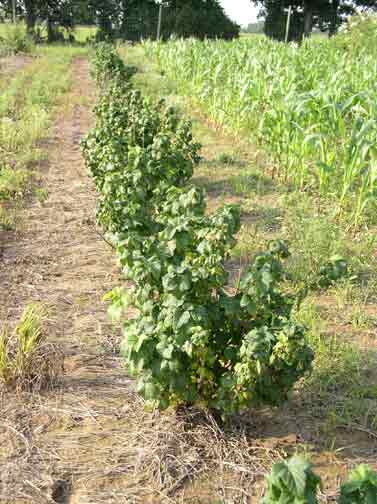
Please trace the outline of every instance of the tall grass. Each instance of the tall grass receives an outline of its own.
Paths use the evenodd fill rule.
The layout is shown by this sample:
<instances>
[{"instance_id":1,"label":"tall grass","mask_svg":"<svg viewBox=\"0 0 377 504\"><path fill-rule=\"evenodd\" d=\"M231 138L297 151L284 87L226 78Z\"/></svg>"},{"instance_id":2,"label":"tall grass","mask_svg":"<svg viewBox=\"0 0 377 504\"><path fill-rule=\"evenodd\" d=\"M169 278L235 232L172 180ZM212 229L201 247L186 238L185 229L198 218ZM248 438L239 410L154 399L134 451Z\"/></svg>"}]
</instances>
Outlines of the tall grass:
<instances>
[{"instance_id":1,"label":"tall grass","mask_svg":"<svg viewBox=\"0 0 377 504\"><path fill-rule=\"evenodd\" d=\"M4 219L4 208L1 203L6 200L13 199L24 195L30 175L30 171L26 171L29 162L37 160L41 153L36 144L46 134L55 110L61 98L69 89L72 77L70 67L73 57L85 53L86 49L67 46L45 46L35 50L36 57L23 69L14 76L0 95L0 150L1 154L0 171L0 208L2 207L0 222Z\"/></svg>"},{"instance_id":2,"label":"tall grass","mask_svg":"<svg viewBox=\"0 0 377 504\"><path fill-rule=\"evenodd\" d=\"M322 197L330 198L338 212L348 212L356 226L365 215L374 213L377 187L377 24L368 20L368 36L358 37L364 43L354 44L353 30L329 40L317 38L306 42L299 47L293 44L287 45L261 37L242 38L233 42L216 41L174 40L167 43L145 43L146 54L156 60L160 68L179 84L180 92L192 98L198 106L227 130L245 135L265 148L274 161L276 174L299 189L317 193ZM362 32L366 21L358 24L358 30Z\"/></svg>"},{"instance_id":3,"label":"tall grass","mask_svg":"<svg viewBox=\"0 0 377 504\"><path fill-rule=\"evenodd\" d=\"M20 22L19 23L13 24L8 23L0 25L0 55L5 55L21 53L28 53L32 52L35 48L34 44L31 38L28 36L25 23Z\"/></svg>"}]
</instances>

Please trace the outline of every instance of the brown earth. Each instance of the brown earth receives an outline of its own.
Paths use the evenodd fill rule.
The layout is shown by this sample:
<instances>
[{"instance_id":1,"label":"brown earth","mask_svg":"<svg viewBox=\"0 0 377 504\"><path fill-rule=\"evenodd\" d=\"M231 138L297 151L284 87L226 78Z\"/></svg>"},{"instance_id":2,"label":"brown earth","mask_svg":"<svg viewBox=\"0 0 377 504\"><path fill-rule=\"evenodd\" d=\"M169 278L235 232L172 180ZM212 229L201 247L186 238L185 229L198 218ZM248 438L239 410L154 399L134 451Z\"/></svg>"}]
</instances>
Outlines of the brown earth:
<instances>
[{"instance_id":1,"label":"brown earth","mask_svg":"<svg viewBox=\"0 0 377 504\"><path fill-rule=\"evenodd\" d=\"M325 477L326 495L321 495L321 502L332 502L339 480L355 462L375 460L377 441L369 431L337 432L336 450L327 451L322 439L323 421L318 412L305 410L305 401L298 396L277 413L271 410L249 413L233 421L232 425L220 428L212 418L193 410L173 414L146 410L143 402L134 392L132 383L116 354L118 336L108 321L103 295L119 283L119 273L113 252L100 236L94 225L96 196L82 159L79 142L94 121L87 105L95 103L94 86L89 77L87 60L78 58L74 64L74 86L68 98L72 108L59 118L43 146L49 152L49 162L40 169L49 194L46 204L31 202L22 217L22 226L17 233L0 236L0 319L12 327L29 301L40 301L49 304L48 339L60 345L66 357L64 377L58 387L42 394L3 393L0 397L0 503L63 503L67 504L128 503L257 503L264 486L263 475L279 457L299 451L310 452L320 473Z\"/></svg>"},{"instance_id":2,"label":"brown earth","mask_svg":"<svg viewBox=\"0 0 377 504\"><path fill-rule=\"evenodd\" d=\"M0 86L4 85L4 79L11 78L15 75L14 74L21 70L31 62L33 61L33 57L26 55L18 55L14 56L9 56L0 58Z\"/></svg>"},{"instance_id":3,"label":"brown earth","mask_svg":"<svg viewBox=\"0 0 377 504\"><path fill-rule=\"evenodd\" d=\"M76 427L83 428L83 437L98 423L96 419L102 398L106 398L105 410L109 412L114 397L122 393L126 402L128 378L120 371L117 359L109 352L98 350L103 342L112 344L112 332L101 296L117 283L118 275L113 254L94 228L95 208L95 194L86 173L81 154L79 141L89 128L92 118L87 108L78 104L80 97L90 95L94 101L93 88L88 77L88 66L86 60L76 60L74 70L75 84L69 100L75 104L70 112L58 120L44 146L49 152L49 162L42 176L50 194L44 207L34 201L24 212L21 232L2 235L0 273L0 320L14 324L26 304L32 301L41 301L49 305L51 314L48 325L49 339L58 342L66 356L66 375L60 388L44 396L23 396L15 399L13 395L2 395L0 405L0 462L2 467L0 479L0 501L13 502L24 498L28 502L43 502L57 480L64 479L66 473L70 474L79 457L96 456L94 446L97 440L96 434L89 444L84 441L78 443L79 436ZM100 397L94 412L91 403Z\"/></svg>"}]
</instances>

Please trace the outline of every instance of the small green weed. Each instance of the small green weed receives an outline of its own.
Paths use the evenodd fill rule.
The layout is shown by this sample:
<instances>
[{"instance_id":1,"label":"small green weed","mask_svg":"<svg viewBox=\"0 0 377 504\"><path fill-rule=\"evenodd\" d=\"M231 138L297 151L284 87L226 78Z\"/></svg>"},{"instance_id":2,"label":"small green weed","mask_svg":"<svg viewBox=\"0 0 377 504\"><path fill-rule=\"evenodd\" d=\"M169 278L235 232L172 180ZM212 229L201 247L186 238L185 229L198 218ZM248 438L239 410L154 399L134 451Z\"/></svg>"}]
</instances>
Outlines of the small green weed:
<instances>
[{"instance_id":1,"label":"small green weed","mask_svg":"<svg viewBox=\"0 0 377 504\"><path fill-rule=\"evenodd\" d=\"M229 180L234 192L237 194L246 194L253 193L261 196L272 193L276 190L274 183L271 178L267 177L260 173L256 171L250 171L250 170L242 174L231 176Z\"/></svg>"},{"instance_id":2,"label":"small green weed","mask_svg":"<svg viewBox=\"0 0 377 504\"><path fill-rule=\"evenodd\" d=\"M218 156L217 161L222 164L230 166L240 165L240 160L235 154L229 153L220 153Z\"/></svg>"},{"instance_id":3,"label":"small green weed","mask_svg":"<svg viewBox=\"0 0 377 504\"><path fill-rule=\"evenodd\" d=\"M24 197L28 189L28 184L30 180L30 173L26 170L8 167L7 166L0 170L0 200L8 200L20 198Z\"/></svg>"},{"instance_id":4,"label":"small green weed","mask_svg":"<svg viewBox=\"0 0 377 504\"><path fill-rule=\"evenodd\" d=\"M289 460L278 462L273 465L271 472L266 478L268 486L267 494L261 504L281 504L285 503L296 504L304 503L309 504L319 504L316 496L321 479L312 471L312 467L308 461L300 457L294 457Z\"/></svg>"},{"instance_id":5,"label":"small green weed","mask_svg":"<svg viewBox=\"0 0 377 504\"><path fill-rule=\"evenodd\" d=\"M288 265L288 270L294 283L301 285L322 288L327 288L342 279L348 278L356 281L358 276L368 270L372 262L375 243L375 238L367 235L351 240L344 223L338 221L334 215L317 212L309 201L302 196L301 203L295 195L288 204L285 214L283 231L285 239L289 242L292 255Z\"/></svg>"},{"instance_id":6,"label":"small green weed","mask_svg":"<svg viewBox=\"0 0 377 504\"><path fill-rule=\"evenodd\" d=\"M36 197L39 203L43 206L48 199L49 195L49 193L48 189L44 187L39 187L41 188L37 188L35 192Z\"/></svg>"},{"instance_id":7,"label":"small green weed","mask_svg":"<svg viewBox=\"0 0 377 504\"><path fill-rule=\"evenodd\" d=\"M53 345L46 343L46 335L43 328L47 315L46 308L42 305L34 304L26 307L19 322L11 335L7 326L3 327L0 332L0 385L6 389L25 390L40 390L52 384L63 371L63 357L60 351Z\"/></svg>"},{"instance_id":8,"label":"small green weed","mask_svg":"<svg viewBox=\"0 0 377 504\"><path fill-rule=\"evenodd\" d=\"M16 222L14 212L12 212L7 209L0 204L0 228L1 228L7 231L14 231L16 226Z\"/></svg>"}]
</instances>

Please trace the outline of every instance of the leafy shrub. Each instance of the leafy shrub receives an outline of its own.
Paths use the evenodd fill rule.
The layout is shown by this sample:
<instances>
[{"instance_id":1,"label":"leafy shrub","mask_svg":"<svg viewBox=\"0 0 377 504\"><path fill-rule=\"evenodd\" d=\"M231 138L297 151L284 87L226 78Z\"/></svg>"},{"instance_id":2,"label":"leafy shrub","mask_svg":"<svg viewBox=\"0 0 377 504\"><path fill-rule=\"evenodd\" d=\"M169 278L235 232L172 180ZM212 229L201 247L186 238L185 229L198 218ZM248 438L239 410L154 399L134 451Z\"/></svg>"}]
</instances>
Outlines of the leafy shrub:
<instances>
[{"instance_id":1,"label":"leafy shrub","mask_svg":"<svg viewBox=\"0 0 377 504\"><path fill-rule=\"evenodd\" d=\"M310 463L301 457L293 457L287 461L278 462L273 465L271 472L266 478L268 488L266 495L262 500L262 504L318 504L317 494L319 485L321 487L321 478L316 475L312 470ZM341 485L340 494L338 500L338 504L371 504L377 502L377 473L366 465L359 465L351 474L348 481Z\"/></svg>"},{"instance_id":2,"label":"leafy shrub","mask_svg":"<svg viewBox=\"0 0 377 504\"><path fill-rule=\"evenodd\" d=\"M273 243L268 251L256 257L244 276L236 293L228 293L228 276L225 265L236 242L234 237L240 226L239 207L226 206L212 214L206 213L205 192L189 183L198 154L199 145L193 142L190 123L179 119L176 112L161 102L155 104L144 98L127 83L118 78L121 65L113 48L100 46L98 58L103 60L98 67L110 79L96 109L97 125L83 143L84 156L100 193L98 219L116 244L125 279L133 284L131 289L116 289L110 294L112 315L120 316L129 306L137 310L135 318L125 321L123 351L132 372L138 379L138 390L146 399L163 408L183 402L201 404L229 415L256 403L278 404L285 399L292 386L310 367L313 356L305 341L304 328L294 323L290 314L295 300L281 289L285 275L281 261L289 255L284 241ZM99 74L97 81L103 82L103 74Z\"/></svg>"},{"instance_id":3,"label":"leafy shrub","mask_svg":"<svg viewBox=\"0 0 377 504\"><path fill-rule=\"evenodd\" d=\"M163 102L155 104L141 96L139 92L119 83L115 83L105 91L96 109L97 125L83 143L84 154L100 194L98 217L100 223L109 231L114 233L136 231L142 234L156 230L146 218L163 199L163 193L172 185L183 185L192 175L193 165L199 158L198 153L199 145L193 142L190 122L181 121L173 109L164 107Z\"/></svg>"},{"instance_id":4,"label":"leafy shrub","mask_svg":"<svg viewBox=\"0 0 377 504\"><path fill-rule=\"evenodd\" d=\"M339 34L336 38L336 43L342 47L350 51L355 51L366 48L376 47L377 41L377 15L359 14L350 17L345 25L342 26Z\"/></svg>"},{"instance_id":5,"label":"leafy shrub","mask_svg":"<svg viewBox=\"0 0 377 504\"><path fill-rule=\"evenodd\" d=\"M92 57L92 63L91 74L96 80L98 85L102 86L110 80L127 81L136 71L135 67L125 64L123 60L118 56L116 52L110 44L103 42L99 42L95 47L95 54L93 59Z\"/></svg>"},{"instance_id":6,"label":"leafy shrub","mask_svg":"<svg viewBox=\"0 0 377 504\"><path fill-rule=\"evenodd\" d=\"M371 470L370 466L364 465L360 465L352 472L347 482L342 485L340 493L339 504L371 504L377 502L377 473Z\"/></svg>"}]
</instances>

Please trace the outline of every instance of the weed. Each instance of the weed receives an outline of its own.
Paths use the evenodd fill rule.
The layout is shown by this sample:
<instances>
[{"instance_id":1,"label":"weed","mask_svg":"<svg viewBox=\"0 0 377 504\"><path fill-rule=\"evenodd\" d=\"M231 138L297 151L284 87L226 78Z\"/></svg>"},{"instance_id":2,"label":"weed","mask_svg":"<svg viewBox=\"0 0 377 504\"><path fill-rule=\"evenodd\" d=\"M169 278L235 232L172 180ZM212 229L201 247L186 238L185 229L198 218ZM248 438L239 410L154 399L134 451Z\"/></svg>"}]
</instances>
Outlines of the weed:
<instances>
[{"instance_id":1,"label":"weed","mask_svg":"<svg viewBox=\"0 0 377 504\"><path fill-rule=\"evenodd\" d=\"M28 53L32 52L36 48L31 38L28 36L25 24L23 23L18 23L16 24L7 24L3 25L3 30L0 39L0 49L3 54L7 54Z\"/></svg>"},{"instance_id":2,"label":"weed","mask_svg":"<svg viewBox=\"0 0 377 504\"><path fill-rule=\"evenodd\" d=\"M30 180L30 173L26 170L14 168L8 167L10 166L6 166L0 170L0 200L8 200L13 199L20 198L24 197L28 189L28 183Z\"/></svg>"},{"instance_id":3,"label":"weed","mask_svg":"<svg viewBox=\"0 0 377 504\"><path fill-rule=\"evenodd\" d=\"M262 504L318 504L318 491L321 486L321 478L314 473L311 465L308 461L301 457L296 456L286 461L281 461L274 464L270 473L266 478L268 486L267 495L262 501ZM341 485L339 500L337 500L338 504L371 504L377 502L377 474L368 465L359 465L350 475L349 480Z\"/></svg>"},{"instance_id":4,"label":"weed","mask_svg":"<svg viewBox=\"0 0 377 504\"><path fill-rule=\"evenodd\" d=\"M6 208L0 204L0 228L1 228L7 231L14 231L16 226L16 222L14 213L10 211Z\"/></svg>"},{"instance_id":5,"label":"weed","mask_svg":"<svg viewBox=\"0 0 377 504\"><path fill-rule=\"evenodd\" d=\"M46 342L46 335L43 328L47 315L47 311L43 305L34 304L26 307L16 327L10 336L8 327L4 326L0 334L0 383L5 389L26 390L40 390L53 384L63 371L63 355L55 346Z\"/></svg>"},{"instance_id":6,"label":"weed","mask_svg":"<svg viewBox=\"0 0 377 504\"><path fill-rule=\"evenodd\" d=\"M43 187L42 187L35 189L35 194L37 199L39 203L43 206L47 200L49 196L49 192L47 188Z\"/></svg>"},{"instance_id":7,"label":"weed","mask_svg":"<svg viewBox=\"0 0 377 504\"><path fill-rule=\"evenodd\" d=\"M221 164L233 166L238 165L240 162L237 156L233 154L229 153L220 153L218 156L217 161Z\"/></svg>"},{"instance_id":8,"label":"weed","mask_svg":"<svg viewBox=\"0 0 377 504\"><path fill-rule=\"evenodd\" d=\"M82 54L86 52L78 48L53 46L53 47L36 48L37 58L29 65L12 79L6 89L0 96L0 149L2 153L2 165L0 169L0 201L11 200L18 200L24 197L31 189L32 173L27 167L32 163L38 162L45 158L45 153L35 145L45 134L50 124L52 114L59 103L59 99L69 88L71 81L71 76L68 70L73 57L77 54ZM2 206L0 221L2 227L8 229L12 228L13 224L6 209ZM37 197L44 202L47 194L37 192Z\"/></svg>"},{"instance_id":9,"label":"weed","mask_svg":"<svg viewBox=\"0 0 377 504\"><path fill-rule=\"evenodd\" d=\"M275 185L271 178L265 176L259 172L255 171L247 170L246 172L239 175L234 175L230 177L229 181L233 189L236 194L245 194L252 193L260 195L264 195L272 193L276 190Z\"/></svg>"},{"instance_id":10,"label":"weed","mask_svg":"<svg viewBox=\"0 0 377 504\"><path fill-rule=\"evenodd\" d=\"M351 240L344 222L338 221L332 213L318 212L307 198L294 195L287 199L284 223L284 237L290 244L292 252L291 260L288 268L294 282L303 285L317 285L322 288L327 286L343 277L349 277L354 281L368 269L373 260L373 254L375 239L371 234L360 235L357 239ZM329 280L326 286L324 282L325 276Z\"/></svg>"}]
</instances>

